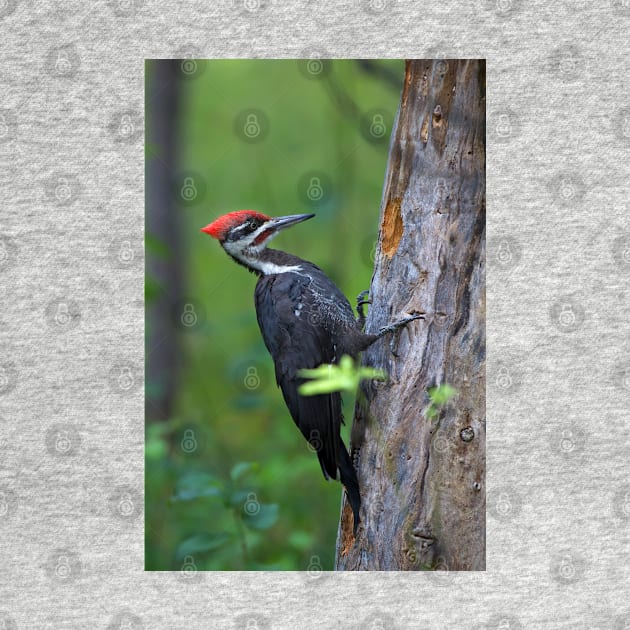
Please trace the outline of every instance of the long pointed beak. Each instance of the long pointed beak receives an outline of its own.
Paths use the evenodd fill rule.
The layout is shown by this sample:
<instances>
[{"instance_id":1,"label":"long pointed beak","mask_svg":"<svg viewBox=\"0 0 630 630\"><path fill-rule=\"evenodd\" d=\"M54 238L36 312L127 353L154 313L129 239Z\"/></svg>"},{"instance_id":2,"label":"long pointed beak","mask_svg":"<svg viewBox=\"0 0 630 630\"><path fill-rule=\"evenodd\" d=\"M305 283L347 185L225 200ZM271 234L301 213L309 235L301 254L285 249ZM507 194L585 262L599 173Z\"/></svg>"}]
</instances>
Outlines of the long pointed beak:
<instances>
[{"instance_id":1,"label":"long pointed beak","mask_svg":"<svg viewBox=\"0 0 630 630\"><path fill-rule=\"evenodd\" d=\"M268 222L268 226L274 230L279 231L285 228L298 223L309 219L315 216L315 214L298 214L296 215L290 215L281 217L273 218Z\"/></svg>"}]
</instances>

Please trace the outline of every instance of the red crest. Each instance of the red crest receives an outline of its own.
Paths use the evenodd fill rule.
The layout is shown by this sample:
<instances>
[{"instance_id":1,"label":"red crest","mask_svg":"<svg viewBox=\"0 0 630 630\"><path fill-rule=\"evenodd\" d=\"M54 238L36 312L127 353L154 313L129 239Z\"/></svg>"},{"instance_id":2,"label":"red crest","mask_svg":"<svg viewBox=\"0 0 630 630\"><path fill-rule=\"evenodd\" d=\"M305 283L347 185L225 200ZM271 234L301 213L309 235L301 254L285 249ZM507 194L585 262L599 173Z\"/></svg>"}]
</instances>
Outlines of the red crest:
<instances>
[{"instance_id":1,"label":"red crest","mask_svg":"<svg viewBox=\"0 0 630 630\"><path fill-rule=\"evenodd\" d=\"M232 228L243 223L250 218L256 218L265 221L269 220L271 217L252 210L241 210L228 213L218 218L213 222L202 228L201 231L208 234L214 238L219 240L223 240Z\"/></svg>"}]
</instances>

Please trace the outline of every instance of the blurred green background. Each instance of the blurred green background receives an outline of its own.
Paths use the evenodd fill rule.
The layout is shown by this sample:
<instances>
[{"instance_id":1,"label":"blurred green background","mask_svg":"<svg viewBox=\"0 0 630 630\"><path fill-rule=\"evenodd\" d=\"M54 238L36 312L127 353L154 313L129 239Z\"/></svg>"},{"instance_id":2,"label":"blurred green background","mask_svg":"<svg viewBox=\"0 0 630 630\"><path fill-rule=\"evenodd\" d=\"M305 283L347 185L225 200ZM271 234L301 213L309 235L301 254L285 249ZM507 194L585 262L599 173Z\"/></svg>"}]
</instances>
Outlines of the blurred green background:
<instances>
[{"instance_id":1,"label":"blurred green background","mask_svg":"<svg viewBox=\"0 0 630 630\"><path fill-rule=\"evenodd\" d=\"M146 64L146 422L145 524L147 570L323 570L332 570L342 488L338 483L324 481L317 458L295 427L275 383L273 365L258 330L253 301L255 277L233 262L201 228L223 213L248 207L274 216L315 211L316 218L283 232L272 244L316 263L338 284L351 301L370 284L390 132L398 105L404 70L403 61L309 60L231 60L203 61L190 58L179 60L149 60ZM344 409L350 426L354 401L345 399ZM348 444L349 426L343 429Z\"/></svg>"}]
</instances>

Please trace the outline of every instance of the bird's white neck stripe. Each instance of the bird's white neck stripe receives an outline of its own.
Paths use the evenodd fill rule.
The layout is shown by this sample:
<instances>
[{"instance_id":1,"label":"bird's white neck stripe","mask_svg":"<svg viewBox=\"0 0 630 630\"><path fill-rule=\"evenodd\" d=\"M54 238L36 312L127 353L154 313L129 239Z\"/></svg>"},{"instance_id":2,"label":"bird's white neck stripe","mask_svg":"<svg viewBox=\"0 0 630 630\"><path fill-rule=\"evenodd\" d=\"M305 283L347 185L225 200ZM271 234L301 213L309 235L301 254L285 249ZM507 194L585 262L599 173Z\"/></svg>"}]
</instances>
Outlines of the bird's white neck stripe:
<instances>
[{"instance_id":1,"label":"bird's white neck stripe","mask_svg":"<svg viewBox=\"0 0 630 630\"><path fill-rule=\"evenodd\" d=\"M247 260L247 264L252 267L261 271L265 275L270 275L291 272L296 272L301 271L301 267L298 265L287 265L285 266L276 264L268 261L256 260Z\"/></svg>"},{"instance_id":2,"label":"bird's white neck stripe","mask_svg":"<svg viewBox=\"0 0 630 630\"><path fill-rule=\"evenodd\" d=\"M296 272L301 271L300 265L281 265L262 259L260 255L262 248L251 247L244 249L237 243L227 242L222 245L228 253L248 267L258 271L265 275L270 275L291 272Z\"/></svg>"}]
</instances>

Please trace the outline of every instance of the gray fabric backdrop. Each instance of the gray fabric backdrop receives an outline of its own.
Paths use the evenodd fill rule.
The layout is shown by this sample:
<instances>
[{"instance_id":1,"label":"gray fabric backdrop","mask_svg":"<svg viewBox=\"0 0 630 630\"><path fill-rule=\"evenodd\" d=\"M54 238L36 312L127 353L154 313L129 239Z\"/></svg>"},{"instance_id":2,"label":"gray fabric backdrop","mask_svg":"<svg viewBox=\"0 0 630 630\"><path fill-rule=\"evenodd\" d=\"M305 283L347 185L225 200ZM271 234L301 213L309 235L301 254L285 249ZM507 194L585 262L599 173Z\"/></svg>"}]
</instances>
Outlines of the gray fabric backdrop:
<instances>
[{"instance_id":1,"label":"gray fabric backdrop","mask_svg":"<svg viewBox=\"0 0 630 630\"><path fill-rule=\"evenodd\" d=\"M0 233L0 276L2 281L0 389L0 628L360 628L628 628L630 489L628 474L630 364L628 335L630 256L628 197L630 130L628 37L630 5L626 0L544 2L478 1L466 6L384 0L282 3L269 0L196 2L188 6L132 0L94 3L0 2L1 47L0 176L3 194ZM143 573L143 74L145 57L179 57L188 49L203 57L301 57L307 50L338 57L485 57L488 61L488 377L487 572L465 574L190 573ZM116 255L122 241L130 241L133 256L122 266ZM134 129L122 143L116 133L124 113Z\"/></svg>"}]
</instances>

